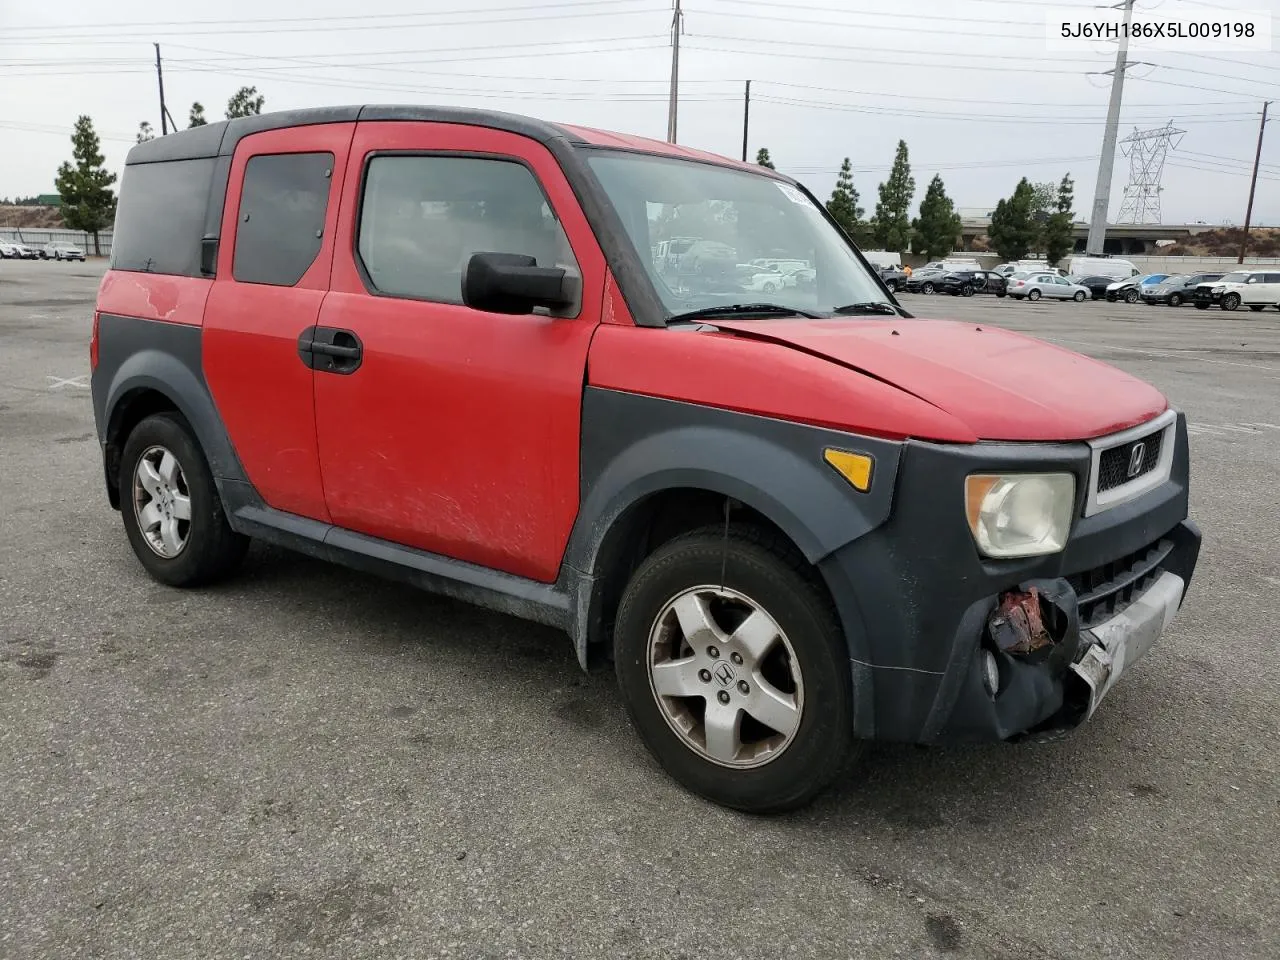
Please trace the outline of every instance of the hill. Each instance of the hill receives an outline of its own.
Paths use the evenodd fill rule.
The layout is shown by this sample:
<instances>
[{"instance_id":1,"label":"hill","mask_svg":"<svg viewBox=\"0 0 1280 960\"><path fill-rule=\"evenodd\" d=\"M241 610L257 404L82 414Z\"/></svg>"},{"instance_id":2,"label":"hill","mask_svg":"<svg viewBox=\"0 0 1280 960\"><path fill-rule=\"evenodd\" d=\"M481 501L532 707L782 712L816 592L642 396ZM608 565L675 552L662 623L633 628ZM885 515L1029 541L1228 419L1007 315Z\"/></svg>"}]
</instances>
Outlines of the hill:
<instances>
[{"instance_id":1,"label":"hill","mask_svg":"<svg viewBox=\"0 0 1280 960\"><path fill-rule=\"evenodd\" d=\"M9 228L49 228L56 229L65 227L60 211L56 207L0 204L0 227Z\"/></svg>"},{"instance_id":2,"label":"hill","mask_svg":"<svg viewBox=\"0 0 1280 960\"><path fill-rule=\"evenodd\" d=\"M1233 257L1238 255L1243 237L1243 230L1238 227L1211 230L1196 234L1184 241L1156 251L1158 255L1171 256ZM1248 250L1248 256L1267 258L1280 257L1280 229L1270 228L1251 228Z\"/></svg>"}]
</instances>

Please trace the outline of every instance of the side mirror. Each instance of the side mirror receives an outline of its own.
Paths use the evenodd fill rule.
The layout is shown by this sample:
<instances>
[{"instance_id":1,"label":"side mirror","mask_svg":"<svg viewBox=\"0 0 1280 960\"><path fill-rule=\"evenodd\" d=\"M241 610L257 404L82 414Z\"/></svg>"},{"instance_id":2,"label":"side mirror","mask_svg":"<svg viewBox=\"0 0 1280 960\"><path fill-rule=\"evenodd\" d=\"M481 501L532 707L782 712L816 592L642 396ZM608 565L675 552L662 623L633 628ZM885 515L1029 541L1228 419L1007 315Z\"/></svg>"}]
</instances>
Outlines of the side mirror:
<instances>
[{"instance_id":1,"label":"side mirror","mask_svg":"<svg viewBox=\"0 0 1280 960\"><path fill-rule=\"evenodd\" d=\"M537 266L535 257L518 254L479 252L471 255L462 279L462 294L464 305L486 312L518 315L532 313L539 307L554 311L570 307L576 302L579 280L562 268Z\"/></svg>"}]
</instances>

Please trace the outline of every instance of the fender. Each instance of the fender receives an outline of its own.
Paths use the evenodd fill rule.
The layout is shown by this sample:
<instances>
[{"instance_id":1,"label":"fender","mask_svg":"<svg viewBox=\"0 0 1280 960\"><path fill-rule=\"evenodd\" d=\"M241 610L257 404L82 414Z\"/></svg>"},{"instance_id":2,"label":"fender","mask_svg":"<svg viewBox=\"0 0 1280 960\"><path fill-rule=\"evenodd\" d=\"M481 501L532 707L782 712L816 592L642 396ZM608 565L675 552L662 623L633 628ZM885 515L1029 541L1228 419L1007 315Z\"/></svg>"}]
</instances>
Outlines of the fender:
<instances>
[{"instance_id":1,"label":"fender","mask_svg":"<svg viewBox=\"0 0 1280 960\"><path fill-rule=\"evenodd\" d=\"M826 556L882 525L890 516L901 448L900 443L697 405L590 387L584 390L581 471L581 507L566 552L566 565L576 577L574 639L580 661L585 663L592 604L600 574L601 551L610 530L628 510L652 494L675 488L700 489L734 498L766 516L784 532L811 563L817 564ZM857 491L822 458L826 446L864 453L874 458L871 485L867 493ZM858 643L847 628L850 644Z\"/></svg>"},{"instance_id":2,"label":"fender","mask_svg":"<svg viewBox=\"0 0 1280 960\"><path fill-rule=\"evenodd\" d=\"M100 315L101 345L98 365L92 376L91 385L100 442L106 442L123 398L137 390L153 390L167 397L190 424L217 480L247 480L204 379L201 366L201 328L193 325L166 323L107 314Z\"/></svg>"}]
</instances>

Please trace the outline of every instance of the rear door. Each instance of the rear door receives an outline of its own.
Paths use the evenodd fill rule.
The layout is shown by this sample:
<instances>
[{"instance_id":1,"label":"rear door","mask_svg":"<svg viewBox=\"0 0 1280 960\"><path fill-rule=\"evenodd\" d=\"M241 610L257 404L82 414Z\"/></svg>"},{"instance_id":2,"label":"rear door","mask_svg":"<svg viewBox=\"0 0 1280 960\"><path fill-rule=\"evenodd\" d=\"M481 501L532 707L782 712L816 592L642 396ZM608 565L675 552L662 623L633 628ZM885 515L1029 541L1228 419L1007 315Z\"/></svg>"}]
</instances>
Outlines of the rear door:
<instances>
[{"instance_id":1,"label":"rear door","mask_svg":"<svg viewBox=\"0 0 1280 960\"><path fill-rule=\"evenodd\" d=\"M298 362L298 339L315 324L329 284L343 173L354 123L307 126L261 132L241 139L232 158L218 252L217 273L206 305L203 338L204 373L247 476L269 507L319 520L328 521L317 448L311 371Z\"/></svg>"},{"instance_id":2,"label":"rear door","mask_svg":"<svg viewBox=\"0 0 1280 960\"><path fill-rule=\"evenodd\" d=\"M563 173L547 147L514 133L466 125L400 121L359 123L348 163L339 249L317 332L355 348L359 360L315 373L317 428L326 499L334 523L349 530L544 582L554 581L578 507L581 403L588 348L601 316L605 259ZM533 255L539 266L561 266L582 276L582 295L571 316L507 315L478 311L461 303L462 270L476 251Z\"/></svg>"}]
</instances>

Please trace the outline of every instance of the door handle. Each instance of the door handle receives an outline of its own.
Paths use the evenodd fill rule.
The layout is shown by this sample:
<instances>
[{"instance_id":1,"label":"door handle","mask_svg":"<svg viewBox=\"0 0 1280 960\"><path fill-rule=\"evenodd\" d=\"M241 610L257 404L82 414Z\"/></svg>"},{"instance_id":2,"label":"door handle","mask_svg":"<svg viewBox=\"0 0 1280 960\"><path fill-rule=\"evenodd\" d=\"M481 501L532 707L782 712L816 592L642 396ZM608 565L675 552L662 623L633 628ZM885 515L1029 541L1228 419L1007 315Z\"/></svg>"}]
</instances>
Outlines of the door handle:
<instances>
[{"instance_id":1,"label":"door handle","mask_svg":"<svg viewBox=\"0 0 1280 960\"><path fill-rule=\"evenodd\" d=\"M353 330L317 326L305 329L298 339L298 352L303 363L312 369L321 372L348 375L355 372L361 366L363 355L363 345Z\"/></svg>"}]
</instances>

